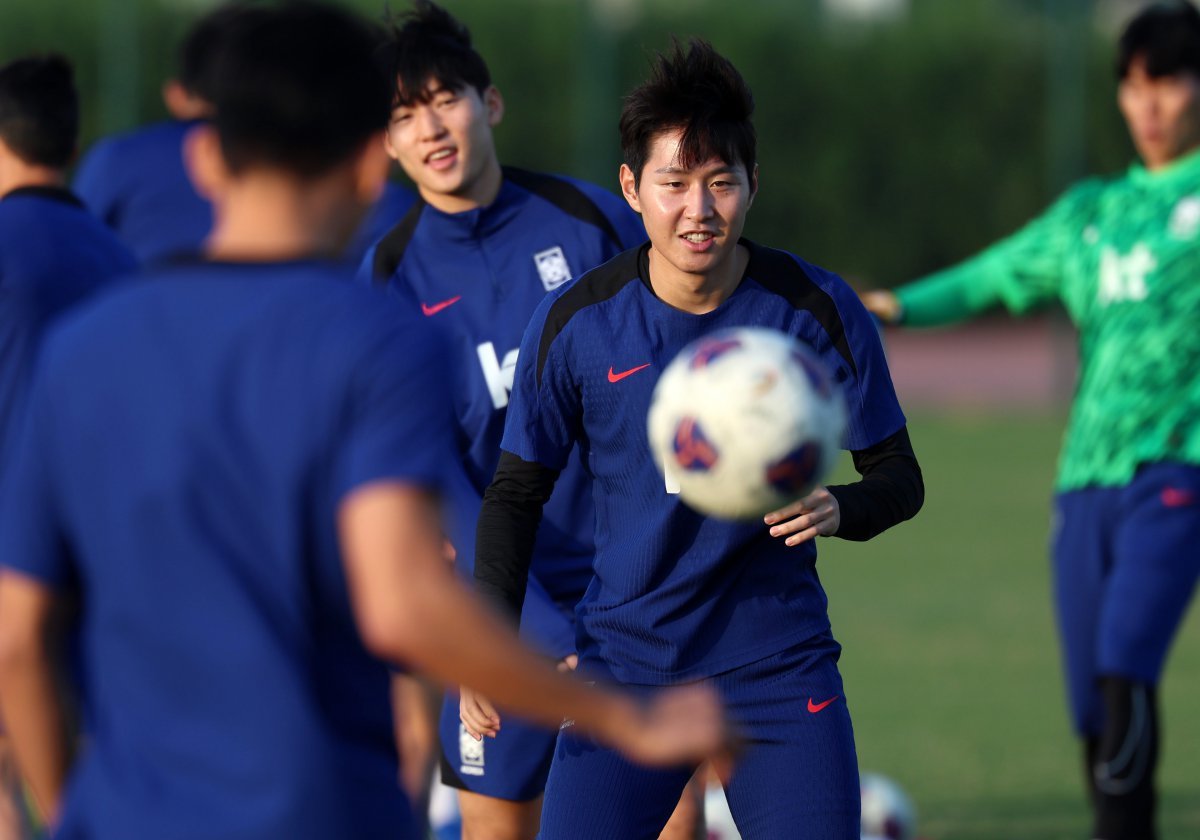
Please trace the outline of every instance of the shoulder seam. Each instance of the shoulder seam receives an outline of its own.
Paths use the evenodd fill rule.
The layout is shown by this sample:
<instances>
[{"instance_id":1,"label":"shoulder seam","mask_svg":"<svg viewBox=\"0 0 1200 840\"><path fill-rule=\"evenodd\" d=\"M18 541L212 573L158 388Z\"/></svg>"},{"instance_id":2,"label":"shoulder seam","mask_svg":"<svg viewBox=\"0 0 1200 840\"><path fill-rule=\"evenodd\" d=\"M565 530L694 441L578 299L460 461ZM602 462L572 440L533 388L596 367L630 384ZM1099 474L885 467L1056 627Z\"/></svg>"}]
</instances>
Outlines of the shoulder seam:
<instances>
[{"instance_id":1,"label":"shoulder seam","mask_svg":"<svg viewBox=\"0 0 1200 840\"><path fill-rule=\"evenodd\" d=\"M606 263L586 273L568 287L551 305L542 326L535 371L536 381L540 387L545 363L554 340L561 334L572 317L587 307L601 303L614 297L631 282L640 282L638 263L640 248L626 250Z\"/></svg>"},{"instance_id":2,"label":"shoulder seam","mask_svg":"<svg viewBox=\"0 0 1200 840\"><path fill-rule=\"evenodd\" d=\"M602 208L581 188L567 179L514 167L502 167L505 178L555 206L561 211L601 230L617 249L628 247L621 239L614 225Z\"/></svg>"},{"instance_id":3,"label":"shoulder seam","mask_svg":"<svg viewBox=\"0 0 1200 840\"><path fill-rule=\"evenodd\" d=\"M392 227L379 241L376 245L372 267L371 284L378 286L386 286L402 261L405 252L414 234L421 214L426 205L425 200L418 194L417 199L397 224Z\"/></svg>"},{"instance_id":4,"label":"shoulder seam","mask_svg":"<svg viewBox=\"0 0 1200 840\"><path fill-rule=\"evenodd\" d=\"M822 327L838 352L849 366L854 376L858 375L857 366L846 335L844 321L834 299L812 276L804 263L788 252L748 243L751 249L751 265L747 273L749 277L770 292L784 298L795 310L808 312Z\"/></svg>"}]
</instances>

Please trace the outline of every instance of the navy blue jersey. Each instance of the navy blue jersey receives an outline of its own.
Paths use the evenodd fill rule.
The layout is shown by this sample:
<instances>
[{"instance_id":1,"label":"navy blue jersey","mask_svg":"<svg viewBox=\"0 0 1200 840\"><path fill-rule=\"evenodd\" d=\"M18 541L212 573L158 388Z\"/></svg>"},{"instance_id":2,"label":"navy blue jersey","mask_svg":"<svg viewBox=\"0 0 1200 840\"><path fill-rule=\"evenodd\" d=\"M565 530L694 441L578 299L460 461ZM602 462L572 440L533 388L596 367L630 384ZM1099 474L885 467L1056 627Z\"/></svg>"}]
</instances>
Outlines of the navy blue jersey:
<instances>
[{"instance_id":1,"label":"navy blue jersey","mask_svg":"<svg viewBox=\"0 0 1200 840\"><path fill-rule=\"evenodd\" d=\"M144 265L169 257L198 253L213 224L210 203L197 194L185 170L182 153L184 137L197 123L193 121L169 121L145 127L123 135L98 141L83 158L77 171L73 186L88 208L110 227Z\"/></svg>"},{"instance_id":2,"label":"navy blue jersey","mask_svg":"<svg viewBox=\"0 0 1200 840\"><path fill-rule=\"evenodd\" d=\"M62 313L115 278L135 270L135 260L106 227L89 214L71 192L52 188L21 188L8 193L0 202L0 475L9 461L6 451L43 331Z\"/></svg>"},{"instance_id":3,"label":"navy blue jersey","mask_svg":"<svg viewBox=\"0 0 1200 840\"><path fill-rule=\"evenodd\" d=\"M656 378L683 346L713 329L740 326L770 327L800 338L824 359L845 391L849 412L847 448L862 451L905 426L874 325L852 290L836 276L782 252L743 242L751 252L746 274L731 296L712 312L695 316L659 301L648 280L648 246L626 252L543 302L524 337L502 447L522 459L561 469L578 443L594 483L596 514L595 576L577 610L581 666L594 659L623 683L656 684L716 674L762 658L829 629L825 596L815 569L815 542L789 548L761 523L735 523L702 517L669 492L649 450L645 422Z\"/></svg>"},{"instance_id":4,"label":"navy blue jersey","mask_svg":"<svg viewBox=\"0 0 1200 840\"><path fill-rule=\"evenodd\" d=\"M530 317L548 293L646 238L640 220L620 197L586 182L505 167L501 191L490 206L450 215L421 202L366 255L361 273L402 296L450 334L462 364L455 399L466 467L479 498L495 472L520 341ZM588 476L577 458L567 465L543 517L532 567L535 591L539 581L553 600L570 611L590 580L594 524ZM473 539L458 547L467 573L472 567ZM574 647L567 617L559 622L567 631L566 653ZM539 623L532 613L523 620L526 628ZM529 610L542 609L536 590Z\"/></svg>"},{"instance_id":5,"label":"navy blue jersey","mask_svg":"<svg viewBox=\"0 0 1200 840\"><path fill-rule=\"evenodd\" d=\"M68 791L61 837L179 837L181 826L202 826L204 836L227 838L407 837L408 807L398 785L387 668L366 651L355 628L335 528L336 508L351 490L375 480L389 480L440 490L448 466L456 463L444 344L428 325L352 282L352 274L328 264L305 261L275 264L199 264L163 269L67 316L45 342L18 461L0 502L0 555L4 563L57 588L79 586L82 604L81 639L92 733Z\"/></svg>"}]
</instances>

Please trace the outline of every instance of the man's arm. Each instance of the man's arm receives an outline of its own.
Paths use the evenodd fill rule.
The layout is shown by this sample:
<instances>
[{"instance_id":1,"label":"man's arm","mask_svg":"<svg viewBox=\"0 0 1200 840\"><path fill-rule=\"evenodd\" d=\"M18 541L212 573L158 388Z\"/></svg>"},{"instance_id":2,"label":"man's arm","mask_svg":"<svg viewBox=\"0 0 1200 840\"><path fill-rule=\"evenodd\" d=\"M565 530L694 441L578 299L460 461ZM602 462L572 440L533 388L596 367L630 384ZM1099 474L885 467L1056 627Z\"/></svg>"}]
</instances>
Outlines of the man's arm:
<instances>
[{"instance_id":1,"label":"man's arm","mask_svg":"<svg viewBox=\"0 0 1200 840\"><path fill-rule=\"evenodd\" d=\"M555 727L566 717L641 763L670 764L699 760L723 748L726 734L719 706L711 692L697 688L666 692L645 708L614 692L587 687L570 677L556 673L550 665L520 645L513 630L488 612L458 581L442 559L440 518L432 501L421 491L401 483L381 481L353 489L339 507L338 520L352 604L364 643L378 656L407 662L444 683L462 683L480 691L523 716Z\"/></svg>"},{"instance_id":2,"label":"man's arm","mask_svg":"<svg viewBox=\"0 0 1200 840\"><path fill-rule=\"evenodd\" d=\"M537 531L545 505L551 495L559 473L535 462L526 461L502 449L494 479L484 493L483 503L478 519L474 576L478 592L504 614L519 622L522 610Z\"/></svg>"},{"instance_id":3,"label":"man's arm","mask_svg":"<svg viewBox=\"0 0 1200 840\"><path fill-rule=\"evenodd\" d=\"M70 752L65 714L56 685L54 665L48 648L47 635L55 601L52 590L35 579L4 568L0 573L0 707L19 767L44 818L52 825L57 819L70 758Z\"/></svg>"},{"instance_id":4,"label":"man's arm","mask_svg":"<svg viewBox=\"0 0 1200 840\"><path fill-rule=\"evenodd\" d=\"M924 495L923 478L906 427L874 446L852 453L855 467L862 478L859 482L826 488L837 500L840 511L840 525L833 535L847 540L860 541L868 540L899 523L915 516L923 505Z\"/></svg>"},{"instance_id":5,"label":"man's arm","mask_svg":"<svg viewBox=\"0 0 1200 840\"><path fill-rule=\"evenodd\" d=\"M1085 181L1070 190L1041 215L1016 232L961 263L890 291L865 292L862 297L864 306L886 324L922 327L959 323L1000 305L1016 316L1058 296L1063 258L1085 229L1093 197L1102 185L1096 181Z\"/></svg>"},{"instance_id":6,"label":"man's arm","mask_svg":"<svg viewBox=\"0 0 1200 840\"><path fill-rule=\"evenodd\" d=\"M865 449L853 452L854 463L863 480L852 484L818 488L804 498L764 517L772 536L785 538L788 545L796 545L818 536L834 536L853 541L868 540L891 527L916 515L923 504L924 490L922 474L905 427L879 443Z\"/></svg>"}]
</instances>

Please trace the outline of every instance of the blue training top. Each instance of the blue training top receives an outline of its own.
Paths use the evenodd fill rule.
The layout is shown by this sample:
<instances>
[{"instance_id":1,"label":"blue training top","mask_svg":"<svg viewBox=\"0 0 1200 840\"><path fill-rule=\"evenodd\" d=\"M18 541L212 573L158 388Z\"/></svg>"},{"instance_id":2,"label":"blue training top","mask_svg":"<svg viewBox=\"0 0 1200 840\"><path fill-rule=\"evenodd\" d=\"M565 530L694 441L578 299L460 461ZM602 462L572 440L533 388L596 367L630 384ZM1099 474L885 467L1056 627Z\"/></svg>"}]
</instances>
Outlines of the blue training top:
<instances>
[{"instance_id":1,"label":"blue training top","mask_svg":"<svg viewBox=\"0 0 1200 840\"><path fill-rule=\"evenodd\" d=\"M622 198L587 182L506 167L500 192L489 206L449 215L419 200L400 223L366 254L359 277L386 286L450 335L463 377L455 386L455 401L466 468L474 488L475 509L495 471L520 341L532 313L549 293L627 248L646 240L644 227ZM562 656L574 651L574 633L569 616L591 577L594 524L589 477L576 457L566 465L546 510L535 549L522 632L552 655ZM473 567L473 518L470 529L458 542L460 567L469 578Z\"/></svg>"},{"instance_id":2,"label":"blue training top","mask_svg":"<svg viewBox=\"0 0 1200 840\"><path fill-rule=\"evenodd\" d=\"M110 283L116 277L135 271L135 259L106 227L93 217L71 193L59 188L31 187L15 189L0 199L0 476L6 471L10 461L7 451L43 332L64 311Z\"/></svg>"},{"instance_id":3,"label":"blue training top","mask_svg":"<svg viewBox=\"0 0 1200 840\"><path fill-rule=\"evenodd\" d=\"M796 336L819 353L845 391L849 414L847 449L867 449L905 426L875 327L855 294L840 278L784 252L742 241L750 250L750 260L740 285L716 310L699 316L675 309L656 297L649 282L648 245L625 253L542 302L523 340L502 448L526 460L559 470L577 443L594 480L596 515L595 576L577 610L581 667L592 665L626 683L661 684L713 675L760 659L829 629L826 597L817 575L815 542L789 548L760 522L736 523L701 516L669 492L648 448L646 418L657 377L684 345L715 329L738 326L766 326Z\"/></svg>"},{"instance_id":4,"label":"blue training top","mask_svg":"<svg viewBox=\"0 0 1200 840\"><path fill-rule=\"evenodd\" d=\"M59 836L69 838L196 837L250 838L412 837L409 807L398 785L387 667L363 648L353 619L336 532L336 509L351 490L375 480L392 480L440 490L455 460L445 347L430 326L352 282L352 272L318 261L269 264L199 264L163 269L68 316L48 338L31 397L19 461L0 501L0 559L56 589L79 587L82 603L81 636L91 728L89 741L70 782Z\"/></svg>"},{"instance_id":5,"label":"blue training top","mask_svg":"<svg viewBox=\"0 0 1200 840\"><path fill-rule=\"evenodd\" d=\"M182 151L185 136L199 121L168 121L147 126L125 134L100 140L91 147L79 165L73 187L91 211L113 230L143 264L155 263L166 258L198 253L213 224L212 210L209 202L197 194L185 170Z\"/></svg>"}]
</instances>

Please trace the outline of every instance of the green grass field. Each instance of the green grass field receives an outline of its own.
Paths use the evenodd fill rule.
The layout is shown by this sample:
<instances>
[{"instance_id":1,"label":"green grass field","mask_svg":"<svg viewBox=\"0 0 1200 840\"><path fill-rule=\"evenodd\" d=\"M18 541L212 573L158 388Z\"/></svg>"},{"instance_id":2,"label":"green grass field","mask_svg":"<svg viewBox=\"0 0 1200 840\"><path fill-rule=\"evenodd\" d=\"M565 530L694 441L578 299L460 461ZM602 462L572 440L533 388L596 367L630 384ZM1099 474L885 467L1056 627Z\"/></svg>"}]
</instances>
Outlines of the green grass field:
<instances>
[{"instance_id":1,"label":"green grass field","mask_svg":"<svg viewBox=\"0 0 1200 840\"><path fill-rule=\"evenodd\" d=\"M1062 417L923 416L911 417L909 426L926 478L926 502L919 517L865 545L823 540L819 569L829 597L834 631L845 647L841 665L854 718L861 767L895 778L917 802L921 837L936 840L1080 840L1089 836L1079 751L1068 722L1053 622L1047 549L1051 485ZM1161 771L1162 837L1166 840L1200 837L1200 637L1200 618L1193 608L1176 642L1161 691L1165 733ZM840 472L854 474L847 462Z\"/></svg>"}]
</instances>

